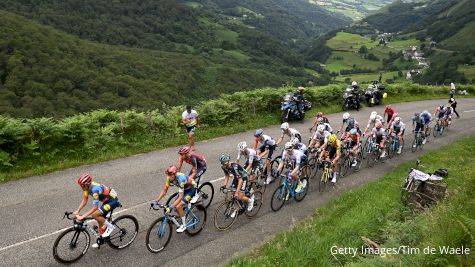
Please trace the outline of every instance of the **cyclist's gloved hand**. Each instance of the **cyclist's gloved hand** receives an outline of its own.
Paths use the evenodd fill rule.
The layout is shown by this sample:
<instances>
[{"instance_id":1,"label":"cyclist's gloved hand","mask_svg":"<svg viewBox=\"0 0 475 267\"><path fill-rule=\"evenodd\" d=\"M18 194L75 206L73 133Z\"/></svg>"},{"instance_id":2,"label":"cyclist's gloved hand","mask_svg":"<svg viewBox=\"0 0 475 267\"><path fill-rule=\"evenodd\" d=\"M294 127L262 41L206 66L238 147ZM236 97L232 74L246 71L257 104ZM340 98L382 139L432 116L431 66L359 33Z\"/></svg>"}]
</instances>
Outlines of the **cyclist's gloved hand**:
<instances>
[{"instance_id":1,"label":"cyclist's gloved hand","mask_svg":"<svg viewBox=\"0 0 475 267\"><path fill-rule=\"evenodd\" d=\"M152 201L151 203L151 207L154 207L158 205L159 203L156 201Z\"/></svg>"},{"instance_id":2,"label":"cyclist's gloved hand","mask_svg":"<svg viewBox=\"0 0 475 267\"><path fill-rule=\"evenodd\" d=\"M223 191L226 187L225 186L221 186L220 189L220 191Z\"/></svg>"},{"instance_id":3,"label":"cyclist's gloved hand","mask_svg":"<svg viewBox=\"0 0 475 267\"><path fill-rule=\"evenodd\" d=\"M171 213L173 210L173 206L170 205L165 208L165 213Z\"/></svg>"}]
</instances>

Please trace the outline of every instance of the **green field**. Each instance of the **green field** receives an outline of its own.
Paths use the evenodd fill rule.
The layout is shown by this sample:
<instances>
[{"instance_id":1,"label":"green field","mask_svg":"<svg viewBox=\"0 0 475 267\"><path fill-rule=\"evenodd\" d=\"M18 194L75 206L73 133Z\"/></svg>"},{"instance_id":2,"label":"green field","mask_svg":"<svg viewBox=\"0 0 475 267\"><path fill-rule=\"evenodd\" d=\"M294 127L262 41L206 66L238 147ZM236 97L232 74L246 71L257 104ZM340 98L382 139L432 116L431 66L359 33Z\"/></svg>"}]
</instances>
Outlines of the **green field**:
<instances>
[{"instance_id":1,"label":"green field","mask_svg":"<svg viewBox=\"0 0 475 267\"><path fill-rule=\"evenodd\" d=\"M364 73L365 74L357 74L345 75L337 76L334 81L343 82L345 81L345 79L350 78L351 81L357 81L363 89L367 86L362 83L369 83L374 80L377 80L379 77L379 73L372 73L368 74ZM394 77L398 77L398 72L396 71L392 71L394 72L383 72L382 77L382 81L384 82L388 79L393 79ZM405 77L406 71L402 71L403 73L403 80Z\"/></svg>"},{"instance_id":2,"label":"green field","mask_svg":"<svg viewBox=\"0 0 475 267\"><path fill-rule=\"evenodd\" d=\"M421 43L419 40L413 39L408 39L406 40L399 40L390 42L387 44L388 46L405 48L413 46L419 47Z\"/></svg>"},{"instance_id":3,"label":"green field","mask_svg":"<svg viewBox=\"0 0 475 267\"><path fill-rule=\"evenodd\" d=\"M458 68L459 71L465 74L466 78L471 81L475 79L475 65L465 66L467 65L459 65Z\"/></svg>"},{"instance_id":4,"label":"green field","mask_svg":"<svg viewBox=\"0 0 475 267\"><path fill-rule=\"evenodd\" d=\"M333 72L338 72L344 69L353 69L353 65L355 64L357 68L366 68L375 70L377 68L382 66L382 61L373 61L362 58L360 54L353 52L348 52L334 51L329 58L326 63L326 69Z\"/></svg>"},{"instance_id":5,"label":"green field","mask_svg":"<svg viewBox=\"0 0 475 267\"><path fill-rule=\"evenodd\" d=\"M344 32L338 32L335 37L332 38L327 41L327 45L334 50L344 50L349 51L356 50L351 46L357 46L363 44L369 43L372 41L369 39L357 34L353 34Z\"/></svg>"},{"instance_id":6,"label":"green field","mask_svg":"<svg viewBox=\"0 0 475 267\"><path fill-rule=\"evenodd\" d=\"M382 266L474 266L475 260L473 249L475 242L475 201L473 194L475 187L475 155L472 149L475 145L475 135L444 147L434 152L429 152L421 157L422 164L418 169L427 172L443 167L449 169L449 177L445 180L449 188L448 196L436 206L421 213L412 213L401 201L401 188L409 169L414 166L414 162L403 164L394 171L388 173L378 180L367 184L360 188L344 193L335 200L316 210L311 217L299 223L289 231L278 234L275 238L245 257L234 258L229 265L236 266ZM396 253L381 255L368 255L358 250L355 256L343 253L332 253L332 248L353 248L370 247L363 237L375 242L382 248L399 248L403 246L420 249L421 253ZM472 247L470 255L457 255L440 252L438 246L465 247ZM428 247L437 248L435 253L423 253L422 249Z\"/></svg>"},{"instance_id":7,"label":"green field","mask_svg":"<svg viewBox=\"0 0 475 267\"><path fill-rule=\"evenodd\" d=\"M468 24L455 34L441 43L443 47L444 47L451 50L455 50L462 51L472 49L475 47L475 40L474 36L475 30L475 21Z\"/></svg>"}]
</instances>

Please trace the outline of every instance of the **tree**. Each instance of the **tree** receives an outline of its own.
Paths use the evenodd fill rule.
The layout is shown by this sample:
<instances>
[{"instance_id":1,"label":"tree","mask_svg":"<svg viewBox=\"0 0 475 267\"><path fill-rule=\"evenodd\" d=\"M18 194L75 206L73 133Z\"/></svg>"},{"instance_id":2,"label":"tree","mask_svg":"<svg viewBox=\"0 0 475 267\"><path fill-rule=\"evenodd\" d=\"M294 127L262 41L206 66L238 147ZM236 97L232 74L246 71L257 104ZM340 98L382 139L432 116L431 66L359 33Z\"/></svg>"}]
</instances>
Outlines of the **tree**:
<instances>
[{"instance_id":1,"label":"tree","mask_svg":"<svg viewBox=\"0 0 475 267\"><path fill-rule=\"evenodd\" d=\"M359 48L358 53L363 54L367 54L368 52L368 48L364 45L363 45Z\"/></svg>"}]
</instances>

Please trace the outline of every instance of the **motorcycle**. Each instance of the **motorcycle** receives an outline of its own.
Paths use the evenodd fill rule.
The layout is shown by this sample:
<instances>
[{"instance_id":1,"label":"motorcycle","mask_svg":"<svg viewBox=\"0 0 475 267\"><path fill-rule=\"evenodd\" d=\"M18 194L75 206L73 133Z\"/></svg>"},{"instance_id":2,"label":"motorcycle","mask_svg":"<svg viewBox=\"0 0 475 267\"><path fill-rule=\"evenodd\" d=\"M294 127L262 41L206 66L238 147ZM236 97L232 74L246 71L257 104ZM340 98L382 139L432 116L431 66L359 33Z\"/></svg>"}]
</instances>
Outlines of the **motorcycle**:
<instances>
[{"instance_id":1,"label":"motorcycle","mask_svg":"<svg viewBox=\"0 0 475 267\"><path fill-rule=\"evenodd\" d=\"M343 111L349 110L350 109L354 109L359 110L360 106L359 100L355 94L353 93L353 89L351 88L346 88L343 94L343 103L342 108L343 106Z\"/></svg>"},{"instance_id":2,"label":"motorcycle","mask_svg":"<svg viewBox=\"0 0 475 267\"><path fill-rule=\"evenodd\" d=\"M281 122L286 122L292 119L299 120L303 121L305 116L305 111L310 110L312 105L311 101L305 100L303 102L303 113L300 112L298 106L298 101L296 97L295 97L293 93L287 93L283 98L281 105Z\"/></svg>"},{"instance_id":3,"label":"motorcycle","mask_svg":"<svg viewBox=\"0 0 475 267\"><path fill-rule=\"evenodd\" d=\"M378 105L382 103L382 101L384 93L385 88L384 85L380 84L379 81L372 81L374 82L370 85L368 87L365 91L365 93L364 93L367 105L370 107L374 105Z\"/></svg>"}]
</instances>

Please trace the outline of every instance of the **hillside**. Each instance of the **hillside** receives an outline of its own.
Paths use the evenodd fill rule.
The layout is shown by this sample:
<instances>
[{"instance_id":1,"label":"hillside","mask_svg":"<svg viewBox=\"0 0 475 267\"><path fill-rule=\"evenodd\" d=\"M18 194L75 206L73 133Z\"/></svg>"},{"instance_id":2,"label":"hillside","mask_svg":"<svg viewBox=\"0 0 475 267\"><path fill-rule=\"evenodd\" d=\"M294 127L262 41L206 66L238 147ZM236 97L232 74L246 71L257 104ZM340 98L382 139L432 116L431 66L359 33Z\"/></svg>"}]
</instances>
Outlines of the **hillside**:
<instances>
[{"instance_id":1,"label":"hillside","mask_svg":"<svg viewBox=\"0 0 475 267\"><path fill-rule=\"evenodd\" d=\"M215 97L224 92L232 92L266 86L279 86L286 83L300 83L319 79L315 73L319 66L305 60L299 53L297 49L307 38L341 25L345 21L311 5L312 10L288 0L267 0L256 4L252 1L243 1L234 6L235 1L204 1L179 3L171 0L155 1L40 1L0 1L0 89L0 113L18 117L31 117L48 116L61 117L101 108L118 109L149 109L186 102L195 103L203 99ZM303 21L295 18L305 15L307 19ZM232 14L230 10L238 10L242 13ZM325 24L325 20L335 24Z\"/></svg>"},{"instance_id":2,"label":"hillside","mask_svg":"<svg viewBox=\"0 0 475 267\"><path fill-rule=\"evenodd\" d=\"M373 13L396 0L309 0L309 2L315 5L319 6L328 10L329 11L341 14L356 21L361 19L368 15Z\"/></svg>"}]
</instances>

